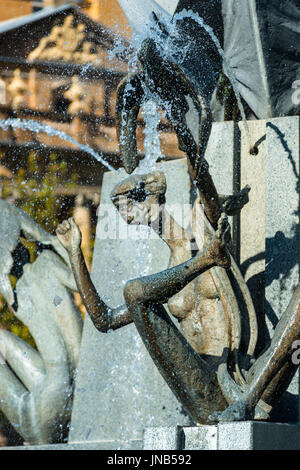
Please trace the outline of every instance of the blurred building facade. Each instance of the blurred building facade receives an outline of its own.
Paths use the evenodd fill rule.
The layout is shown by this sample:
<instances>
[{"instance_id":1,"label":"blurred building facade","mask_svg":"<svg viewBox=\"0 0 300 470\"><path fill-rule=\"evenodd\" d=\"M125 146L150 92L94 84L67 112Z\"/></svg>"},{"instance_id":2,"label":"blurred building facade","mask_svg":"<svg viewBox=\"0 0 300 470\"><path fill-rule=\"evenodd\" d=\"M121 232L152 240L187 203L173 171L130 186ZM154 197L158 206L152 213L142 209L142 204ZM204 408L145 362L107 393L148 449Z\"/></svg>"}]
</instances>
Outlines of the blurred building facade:
<instances>
[{"instance_id":1,"label":"blurred building facade","mask_svg":"<svg viewBox=\"0 0 300 470\"><path fill-rule=\"evenodd\" d=\"M127 50L131 31L125 16L116 0L98 0L65 2L57 0L6 0L4 9L1 1L0 14L0 114L1 119L16 118L37 121L64 132L83 144L88 144L115 168L120 166L114 114L117 85L128 71L126 56L110 56L116 39ZM51 137L46 134L9 128L0 132L1 165L13 174L20 168L26 167L26 160L29 151L35 151L42 155L45 166L53 153L66 162L68 170L65 176L66 182L72 182L72 175L77 174L76 184L69 195L75 205L75 198L80 195L80 200L92 200L99 192L105 167L76 146L57 137ZM160 139L163 154L168 158L178 158L177 140L167 121L163 119L160 125ZM144 124L142 112L139 114L137 138L139 152L143 155ZM65 193L67 188L62 187L55 190Z\"/></svg>"}]
</instances>

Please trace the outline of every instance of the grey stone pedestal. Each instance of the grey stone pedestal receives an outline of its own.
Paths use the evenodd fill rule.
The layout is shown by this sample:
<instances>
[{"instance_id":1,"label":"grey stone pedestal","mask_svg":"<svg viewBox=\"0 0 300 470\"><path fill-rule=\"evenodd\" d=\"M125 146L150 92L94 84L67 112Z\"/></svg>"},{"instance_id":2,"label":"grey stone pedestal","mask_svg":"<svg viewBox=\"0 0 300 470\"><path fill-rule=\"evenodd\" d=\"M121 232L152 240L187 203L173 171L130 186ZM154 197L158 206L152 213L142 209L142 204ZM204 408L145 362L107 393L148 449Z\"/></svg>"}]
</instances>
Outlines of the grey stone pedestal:
<instances>
[{"instance_id":1,"label":"grey stone pedestal","mask_svg":"<svg viewBox=\"0 0 300 470\"><path fill-rule=\"evenodd\" d=\"M245 422L227 423L209 426L189 427L155 428L147 428L144 433L144 450L300 450L300 426L295 424L283 424L260 422L249 421Z\"/></svg>"},{"instance_id":2,"label":"grey stone pedestal","mask_svg":"<svg viewBox=\"0 0 300 470\"><path fill-rule=\"evenodd\" d=\"M294 424L284 424L248 421L248 422L225 423L216 425L193 427L184 427L180 426L149 428L144 429L142 445L137 441L132 443L130 447L127 443L127 450L165 450L169 451L174 450L248 450L300 450L300 425ZM31 446L7 448L1 448L0 450L118 450L119 443L100 440L65 444L37 446Z\"/></svg>"}]
</instances>

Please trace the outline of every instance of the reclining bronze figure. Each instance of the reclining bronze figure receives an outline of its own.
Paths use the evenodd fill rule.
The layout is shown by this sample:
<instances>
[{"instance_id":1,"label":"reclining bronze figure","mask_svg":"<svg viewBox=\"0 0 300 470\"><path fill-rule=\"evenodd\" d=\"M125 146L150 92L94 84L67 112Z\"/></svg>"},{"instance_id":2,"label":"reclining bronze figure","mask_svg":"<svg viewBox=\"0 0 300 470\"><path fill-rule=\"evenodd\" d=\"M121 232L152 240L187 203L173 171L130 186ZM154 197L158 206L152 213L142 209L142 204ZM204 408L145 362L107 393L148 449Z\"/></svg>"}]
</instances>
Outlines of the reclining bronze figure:
<instances>
[{"instance_id":1,"label":"reclining bronze figure","mask_svg":"<svg viewBox=\"0 0 300 470\"><path fill-rule=\"evenodd\" d=\"M248 288L231 253L230 230L226 214L230 215L240 210L247 201L248 188L235 195L221 201L214 185L204 155L211 128L211 120L209 108L204 99L198 96L193 85L178 66L162 56L151 39L146 39L139 55L141 70L123 80L118 88L117 118L121 157L126 171L131 174L138 165L136 142L136 124L138 112L146 93L151 93L172 123L178 137L179 147L188 157L191 178L197 189L199 197L194 203L190 231L180 229L165 208L166 181L162 173L132 176L114 188L111 199L127 223L143 223L153 227L170 248L170 266L167 270L127 282L124 291L125 305L111 310L100 298L90 279L80 248L80 232L72 218L64 222L57 228L57 236L68 252L77 285L89 314L96 328L104 333L134 322L145 345L163 377L186 410L197 424L254 419L266 420L273 405L287 388L297 369L292 359L294 341L300 340L300 284L296 289L288 307L278 324L270 344L260 357L254 357L258 330L255 311ZM191 105L199 112L199 144L186 123L186 115ZM173 323L163 305L166 301L172 315L179 320L181 332ZM135 207L139 207L145 215L144 220L136 220ZM164 223L171 227L171 237L164 237ZM194 236L198 249L195 254L190 247ZM204 212L199 227L199 217L194 217L203 208ZM181 231L182 237L174 237L175 229ZM154 205L160 209L154 213L150 208Z\"/></svg>"}]
</instances>

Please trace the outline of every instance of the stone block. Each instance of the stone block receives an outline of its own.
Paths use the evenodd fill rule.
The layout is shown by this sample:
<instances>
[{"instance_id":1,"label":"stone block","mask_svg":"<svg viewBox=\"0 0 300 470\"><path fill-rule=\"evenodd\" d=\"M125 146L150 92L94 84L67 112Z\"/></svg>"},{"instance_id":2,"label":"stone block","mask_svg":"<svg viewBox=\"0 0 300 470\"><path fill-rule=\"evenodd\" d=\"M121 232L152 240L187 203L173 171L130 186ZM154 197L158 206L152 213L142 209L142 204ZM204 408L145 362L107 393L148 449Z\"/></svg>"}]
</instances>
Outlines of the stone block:
<instances>
[{"instance_id":1,"label":"stone block","mask_svg":"<svg viewBox=\"0 0 300 470\"><path fill-rule=\"evenodd\" d=\"M259 155L251 155L249 151L249 143L243 123L239 125L241 136L241 142L239 155L240 183L241 188L248 184L251 188L249 195L249 203L242 209L240 217L240 262L245 274L245 280L248 281L255 276L258 277L265 271L265 259L264 255L265 251L266 215L266 141L264 137L266 133L266 120L248 122L252 145L260 140L262 142L258 145Z\"/></svg>"},{"instance_id":2,"label":"stone block","mask_svg":"<svg viewBox=\"0 0 300 470\"><path fill-rule=\"evenodd\" d=\"M78 442L62 444L53 444L37 445L33 446L29 445L24 446L4 447L0 447L0 452L1 450L20 451L50 451L54 450L55 451L86 450L109 450L114 451L119 450L120 443L115 441L86 441L82 442ZM142 448L142 441L129 441L131 440L125 442L122 448L124 450L136 450Z\"/></svg>"},{"instance_id":3,"label":"stone block","mask_svg":"<svg viewBox=\"0 0 300 470\"><path fill-rule=\"evenodd\" d=\"M181 433L181 437L182 449L193 450L217 450L217 445L218 427L213 425L207 425L209 426L189 427L183 427Z\"/></svg>"},{"instance_id":4,"label":"stone block","mask_svg":"<svg viewBox=\"0 0 300 470\"><path fill-rule=\"evenodd\" d=\"M218 450L300 450L300 425L275 423L257 422L239 422L237 423L226 423L218 425Z\"/></svg>"},{"instance_id":5,"label":"stone block","mask_svg":"<svg viewBox=\"0 0 300 470\"><path fill-rule=\"evenodd\" d=\"M175 450L180 448L180 444L179 439L180 439L180 435L178 427L170 427L168 428L164 427L159 428L146 428L144 432L143 439L143 450Z\"/></svg>"},{"instance_id":6,"label":"stone block","mask_svg":"<svg viewBox=\"0 0 300 470\"><path fill-rule=\"evenodd\" d=\"M300 208L299 179L300 157L300 117L293 117L278 118L268 121L266 133L267 139L266 184L267 189L266 204L266 270L265 274L266 290L265 294L266 302L266 320L268 337L272 337L276 325L287 307L300 278L300 233L299 226ZM299 421L299 371L295 376L284 397L274 410L274 418L278 421Z\"/></svg>"},{"instance_id":7,"label":"stone block","mask_svg":"<svg viewBox=\"0 0 300 470\"><path fill-rule=\"evenodd\" d=\"M221 123L213 123L211 134L206 151L205 156L210 166L210 172L216 186L218 193L228 195L233 194L234 188L234 168L236 144L236 130L233 122L225 122Z\"/></svg>"},{"instance_id":8,"label":"stone block","mask_svg":"<svg viewBox=\"0 0 300 470\"><path fill-rule=\"evenodd\" d=\"M145 436L152 436L152 441L144 440L143 449L150 449L149 442L153 446L152 449L159 450L165 449L161 444L167 442L174 444L177 440L178 447L170 447L170 450L224 450L300 450L300 426L295 424L272 423L262 422L247 421L243 422L224 423L216 425L201 426L195 427L153 428L146 430Z\"/></svg>"}]
</instances>

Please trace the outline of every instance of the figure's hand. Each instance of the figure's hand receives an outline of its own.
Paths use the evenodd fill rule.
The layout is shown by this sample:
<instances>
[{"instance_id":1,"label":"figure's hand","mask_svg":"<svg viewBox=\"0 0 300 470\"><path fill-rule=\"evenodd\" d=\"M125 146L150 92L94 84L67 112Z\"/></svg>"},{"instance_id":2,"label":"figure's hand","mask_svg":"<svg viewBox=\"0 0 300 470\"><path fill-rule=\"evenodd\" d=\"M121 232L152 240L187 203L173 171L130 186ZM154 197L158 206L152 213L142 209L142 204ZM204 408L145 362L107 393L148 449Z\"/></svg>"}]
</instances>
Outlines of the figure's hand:
<instances>
[{"instance_id":1,"label":"figure's hand","mask_svg":"<svg viewBox=\"0 0 300 470\"><path fill-rule=\"evenodd\" d=\"M207 252L214 260L218 266L228 269L231 265L231 261L230 254L228 250L228 245L231 241L230 226L226 215L222 214L218 222L218 228L216 232L214 240L211 243L207 248Z\"/></svg>"},{"instance_id":2,"label":"figure's hand","mask_svg":"<svg viewBox=\"0 0 300 470\"><path fill-rule=\"evenodd\" d=\"M72 217L63 222L57 227L56 232L58 238L60 242L63 246L69 253L73 253L80 249L81 241L81 234L80 230Z\"/></svg>"},{"instance_id":3,"label":"figure's hand","mask_svg":"<svg viewBox=\"0 0 300 470\"><path fill-rule=\"evenodd\" d=\"M138 224L149 225L157 219L160 207L165 201L165 195L167 187L165 177L162 172L156 171L155 173L133 176L128 178L114 188L111 194L111 200L124 220L129 224L140 225Z\"/></svg>"}]
</instances>

